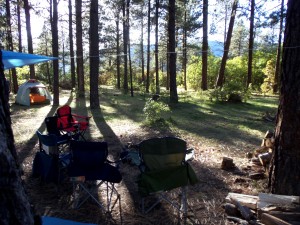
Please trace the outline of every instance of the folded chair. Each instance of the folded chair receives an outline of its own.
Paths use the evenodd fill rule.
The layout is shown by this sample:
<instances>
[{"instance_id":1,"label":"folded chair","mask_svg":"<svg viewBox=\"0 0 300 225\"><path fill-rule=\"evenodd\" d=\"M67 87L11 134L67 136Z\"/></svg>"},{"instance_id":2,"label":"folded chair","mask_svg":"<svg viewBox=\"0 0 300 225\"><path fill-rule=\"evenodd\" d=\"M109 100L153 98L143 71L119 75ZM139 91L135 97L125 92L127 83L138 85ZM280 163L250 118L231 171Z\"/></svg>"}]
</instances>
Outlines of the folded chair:
<instances>
[{"instance_id":1,"label":"folded chair","mask_svg":"<svg viewBox=\"0 0 300 225\"><path fill-rule=\"evenodd\" d=\"M64 177L63 172L67 167L70 161L70 154L67 152L60 152L59 142L55 134L43 134L39 131L35 131L38 137L39 143L39 152L37 152L33 162L33 176L36 177L40 176L43 182L52 182L59 183Z\"/></svg>"},{"instance_id":2,"label":"folded chair","mask_svg":"<svg viewBox=\"0 0 300 225\"><path fill-rule=\"evenodd\" d=\"M76 114L72 114L70 105L65 105L57 109L56 114L58 119L57 121L57 125L58 129L64 132L70 133L73 135L78 135L84 140L85 140L84 135L89 125L89 119L92 117L85 116L81 116Z\"/></svg>"},{"instance_id":3,"label":"folded chair","mask_svg":"<svg viewBox=\"0 0 300 225\"><path fill-rule=\"evenodd\" d=\"M158 204L162 201L165 201L171 204L186 219L187 212L186 186L196 184L198 181L197 177L193 169L185 159L187 151L187 146L184 140L174 137L164 137L162 138L152 138L141 142L138 147L141 160L140 168L141 172L138 182L138 188L142 198L142 209L143 213L147 213L153 209ZM172 199L170 197L167 193L170 192L175 189L180 190L181 202L179 203ZM157 201L151 205L145 206L145 198L151 195L155 195L157 197Z\"/></svg>"},{"instance_id":4,"label":"folded chair","mask_svg":"<svg viewBox=\"0 0 300 225\"><path fill-rule=\"evenodd\" d=\"M108 147L107 142L72 141L70 142L71 162L69 166L69 176L73 184L74 207L77 208L81 206L84 202L90 198L95 201L96 204L107 213L111 213L117 203L119 204L120 216L122 221L121 212L121 200L120 195L114 185L121 182L122 177L117 166L111 165L114 163L107 159L108 155ZM106 202L101 201L97 195L103 185L106 193ZM96 187L97 193L96 197L93 191ZM84 197L80 198L83 193Z\"/></svg>"}]
</instances>

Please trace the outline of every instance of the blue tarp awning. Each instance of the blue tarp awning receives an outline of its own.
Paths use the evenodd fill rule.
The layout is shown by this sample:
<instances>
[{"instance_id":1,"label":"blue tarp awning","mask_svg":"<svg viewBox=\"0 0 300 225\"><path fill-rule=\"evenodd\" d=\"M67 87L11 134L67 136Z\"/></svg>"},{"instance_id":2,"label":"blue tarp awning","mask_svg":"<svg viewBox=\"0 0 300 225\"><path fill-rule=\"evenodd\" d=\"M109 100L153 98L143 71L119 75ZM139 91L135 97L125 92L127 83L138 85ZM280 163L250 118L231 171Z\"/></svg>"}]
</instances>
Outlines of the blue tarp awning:
<instances>
[{"instance_id":1,"label":"blue tarp awning","mask_svg":"<svg viewBox=\"0 0 300 225\"><path fill-rule=\"evenodd\" d=\"M59 58L54 57L50 57L41 55L31 54L15 52L2 50L2 61L4 65L4 70L9 69L17 67L22 67L22 66L34 64L48 61L57 59Z\"/></svg>"}]
</instances>

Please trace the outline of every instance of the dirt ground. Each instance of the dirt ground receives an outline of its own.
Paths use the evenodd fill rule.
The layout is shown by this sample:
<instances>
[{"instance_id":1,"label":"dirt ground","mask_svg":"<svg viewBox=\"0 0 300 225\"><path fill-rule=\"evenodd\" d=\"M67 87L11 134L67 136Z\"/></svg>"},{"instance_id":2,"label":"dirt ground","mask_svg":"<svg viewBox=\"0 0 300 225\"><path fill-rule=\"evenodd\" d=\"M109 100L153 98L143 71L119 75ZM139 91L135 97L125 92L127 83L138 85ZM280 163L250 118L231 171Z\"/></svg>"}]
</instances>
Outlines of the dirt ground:
<instances>
[{"instance_id":1,"label":"dirt ground","mask_svg":"<svg viewBox=\"0 0 300 225\"><path fill-rule=\"evenodd\" d=\"M37 129L45 133L44 118L53 115L57 109L51 105L27 107L14 104L12 99L11 106L11 115L16 147L24 172L23 177L28 194L36 213L40 215L48 215L81 222L101 224L183 224L174 209L164 202L147 214L142 213L140 207L140 197L138 193L136 181L139 171L137 167L126 161L119 166L124 180L116 186L121 198L121 208L117 204L111 215L107 215L92 201L88 201L78 209L74 209L72 199L72 183L67 180L58 185L54 184L44 184L37 178L32 178L32 165L35 153L39 151L38 139L35 133ZM232 192L257 195L265 187L266 179L257 181L250 179L248 175L249 171L249 160L246 156L246 152L254 150L257 146L248 144L246 148L243 144L233 146L225 143L217 145L213 145L198 140L187 134L179 134L180 138L186 140L189 146L194 148L195 152L194 158L190 162L199 179L199 183L188 187L188 224L234 224L227 220L223 207L227 193ZM108 142L112 160L116 158L127 143L138 143L148 137L168 135L134 124L127 121L108 121L106 125L96 124L92 117L88 132L89 137L95 141L104 139ZM236 168L229 171L221 170L221 161L224 156L233 158ZM60 99L60 105L70 104L67 91ZM100 192L99 197L106 198ZM172 197L178 197L175 192Z\"/></svg>"}]
</instances>

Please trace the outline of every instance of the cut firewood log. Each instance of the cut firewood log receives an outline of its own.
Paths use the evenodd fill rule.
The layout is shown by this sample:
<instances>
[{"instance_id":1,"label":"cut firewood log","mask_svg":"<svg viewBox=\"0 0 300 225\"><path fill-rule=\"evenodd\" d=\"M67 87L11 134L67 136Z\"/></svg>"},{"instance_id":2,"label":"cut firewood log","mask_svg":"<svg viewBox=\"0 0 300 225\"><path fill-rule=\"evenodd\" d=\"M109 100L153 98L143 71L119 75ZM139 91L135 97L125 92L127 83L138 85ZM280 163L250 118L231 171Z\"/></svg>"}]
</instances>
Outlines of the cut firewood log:
<instances>
[{"instance_id":1,"label":"cut firewood log","mask_svg":"<svg viewBox=\"0 0 300 225\"><path fill-rule=\"evenodd\" d=\"M248 195L236 193L230 192L225 199L226 202L228 203L232 203L231 198L239 199L238 200L242 205L246 206L251 209L256 210L257 208L258 196Z\"/></svg>"},{"instance_id":2,"label":"cut firewood log","mask_svg":"<svg viewBox=\"0 0 300 225\"><path fill-rule=\"evenodd\" d=\"M263 213L271 211L290 211L296 209L294 208L299 208L300 197L298 196L280 195L264 193L259 193L258 197L257 210L257 214L259 219Z\"/></svg>"},{"instance_id":3,"label":"cut firewood log","mask_svg":"<svg viewBox=\"0 0 300 225\"><path fill-rule=\"evenodd\" d=\"M255 148L254 155L255 156L257 157L259 154L270 152L271 151L269 147L263 146L260 147L256 149Z\"/></svg>"},{"instance_id":4,"label":"cut firewood log","mask_svg":"<svg viewBox=\"0 0 300 225\"><path fill-rule=\"evenodd\" d=\"M268 152L268 153L259 154L258 157L259 160L261 164L265 167L269 164L272 157L272 153Z\"/></svg>"},{"instance_id":5,"label":"cut firewood log","mask_svg":"<svg viewBox=\"0 0 300 225\"><path fill-rule=\"evenodd\" d=\"M237 208L234 204L229 203L225 203L224 208L225 212L228 216L239 217L240 215L240 214Z\"/></svg>"},{"instance_id":6,"label":"cut firewood log","mask_svg":"<svg viewBox=\"0 0 300 225\"><path fill-rule=\"evenodd\" d=\"M265 135L264 138L270 138L274 137L274 132L273 132L269 130L268 130Z\"/></svg>"},{"instance_id":7,"label":"cut firewood log","mask_svg":"<svg viewBox=\"0 0 300 225\"><path fill-rule=\"evenodd\" d=\"M237 208L241 214L241 215L244 219L248 221L252 219L254 216L250 209L246 206L244 206L239 202L237 198L231 197L231 200L232 202Z\"/></svg>"},{"instance_id":8,"label":"cut firewood log","mask_svg":"<svg viewBox=\"0 0 300 225\"><path fill-rule=\"evenodd\" d=\"M221 166L221 169L225 170L229 170L234 168L235 166L234 162L233 164L233 160L232 158L224 157L223 158Z\"/></svg>"},{"instance_id":9,"label":"cut firewood log","mask_svg":"<svg viewBox=\"0 0 300 225\"><path fill-rule=\"evenodd\" d=\"M263 213L261 218L261 222L265 224L266 225L294 225L290 223L280 219L272 215L266 214L268 213Z\"/></svg>"},{"instance_id":10,"label":"cut firewood log","mask_svg":"<svg viewBox=\"0 0 300 225\"><path fill-rule=\"evenodd\" d=\"M264 179L265 177L265 176L264 172L252 172L254 173L250 173L249 176L251 179L256 180Z\"/></svg>"},{"instance_id":11,"label":"cut firewood log","mask_svg":"<svg viewBox=\"0 0 300 225\"><path fill-rule=\"evenodd\" d=\"M277 211L273 211L268 213L268 214L272 215L278 218L293 224L295 224L297 221L299 225L300 223L300 212L285 212Z\"/></svg>"},{"instance_id":12,"label":"cut firewood log","mask_svg":"<svg viewBox=\"0 0 300 225\"><path fill-rule=\"evenodd\" d=\"M241 225L249 225L248 221L242 219L237 217L227 216L227 219L231 221L235 222Z\"/></svg>"}]
</instances>

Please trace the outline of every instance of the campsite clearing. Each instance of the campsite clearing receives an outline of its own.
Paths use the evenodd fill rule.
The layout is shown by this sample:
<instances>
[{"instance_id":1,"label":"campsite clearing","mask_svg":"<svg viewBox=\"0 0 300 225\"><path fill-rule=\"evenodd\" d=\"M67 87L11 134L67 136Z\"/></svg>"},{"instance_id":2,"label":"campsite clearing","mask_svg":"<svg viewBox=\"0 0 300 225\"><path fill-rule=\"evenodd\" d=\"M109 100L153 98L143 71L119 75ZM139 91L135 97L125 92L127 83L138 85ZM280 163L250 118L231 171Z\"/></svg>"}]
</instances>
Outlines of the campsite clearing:
<instances>
[{"instance_id":1,"label":"campsite clearing","mask_svg":"<svg viewBox=\"0 0 300 225\"><path fill-rule=\"evenodd\" d=\"M95 141L107 140L111 159L117 158L123 147L128 143L138 143L147 138L158 136L174 135L186 140L189 146L195 149L195 154L191 164L195 170L200 181L197 185L189 187L188 198L189 208L189 215L200 224L232 224L226 218L223 207L227 193L232 192L253 195L263 192L267 179L254 180L250 179L248 170L249 160L245 154L254 151L259 146L266 131L274 128L274 123L263 120L263 116L266 111L272 113L276 112L277 98L269 98L255 97L247 103L238 104L214 103L196 100L190 97L182 98L182 102L172 107L171 118L165 123L155 126L146 125L143 113L143 109L147 96L141 95L134 97L124 96L112 89L102 89L100 97L101 109L90 110L88 99L78 98L72 93L65 91L60 91L60 105L68 104L74 109L73 113L92 116L86 138ZM38 179L31 177L32 164L34 156L38 149L38 141L35 134L36 130L45 131L44 119L56 112L57 107L50 105L37 105L29 107L14 104L14 96L11 96L11 115L16 147L20 162L24 170L23 179L31 201L37 214L52 216L84 222L100 224L120 224L119 215L114 212L111 218L106 218L102 211L92 202L86 204L79 209L73 209L70 198L72 189L70 183L66 182L59 186L52 184L41 184ZM123 224L177 224L177 219L172 208L163 204L159 208L145 215L141 213L140 208L136 182L138 169L129 163L122 163L121 170L123 181L117 187L121 195ZM233 158L235 168L227 171L220 169L223 157Z\"/></svg>"}]
</instances>

